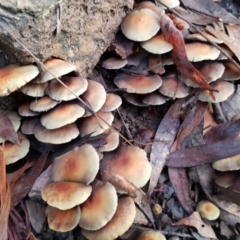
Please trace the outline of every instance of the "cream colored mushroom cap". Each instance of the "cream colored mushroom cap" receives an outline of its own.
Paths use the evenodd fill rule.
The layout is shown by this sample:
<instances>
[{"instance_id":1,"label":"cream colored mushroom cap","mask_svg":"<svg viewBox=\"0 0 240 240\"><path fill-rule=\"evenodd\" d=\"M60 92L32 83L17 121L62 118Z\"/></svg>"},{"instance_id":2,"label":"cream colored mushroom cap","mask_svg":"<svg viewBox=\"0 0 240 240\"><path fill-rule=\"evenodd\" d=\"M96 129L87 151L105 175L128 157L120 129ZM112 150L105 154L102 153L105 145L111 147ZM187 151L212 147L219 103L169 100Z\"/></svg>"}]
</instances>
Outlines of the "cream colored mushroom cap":
<instances>
[{"instance_id":1,"label":"cream colored mushroom cap","mask_svg":"<svg viewBox=\"0 0 240 240\"><path fill-rule=\"evenodd\" d=\"M16 112L12 111L5 111L5 112L12 124L15 132L17 132L21 124L21 118ZM5 140L4 138L0 137L0 143L4 142Z\"/></svg>"},{"instance_id":2,"label":"cream colored mushroom cap","mask_svg":"<svg viewBox=\"0 0 240 240\"><path fill-rule=\"evenodd\" d=\"M135 7L136 10L146 9L144 8L152 10L158 17L160 20L161 18L165 12L163 8L162 10L162 8L157 6L153 3L149 1L146 1L142 2Z\"/></svg>"},{"instance_id":3,"label":"cream colored mushroom cap","mask_svg":"<svg viewBox=\"0 0 240 240\"><path fill-rule=\"evenodd\" d=\"M33 133L36 138L37 139L41 142L49 143L54 144L60 144L69 142L73 139L74 139L79 135L79 131L75 123L69 124L60 128L56 129L49 130L44 127L39 123L38 122L34 128Z\"/></svg>"},{"instance_id":4,"label":"cream colored mushroom cap","mask_svg":"<svg viewBox=\"0 0 240 240\"><path fill-rule=\"evenodd\" d=\"M211 202L209 201L204 201L204 200L199 202L196 209L197 209L197 210L200 214L202 218L205 218L209 220L215 220L219 217L220 213L220 211L218 207Z\"/></svg>"},{"instance_id":5,"label":"cream colored mushroom cap","mask_svg":"<svg viewBox=\"0 0 240 240\"><path fill-rule=\"evenodd\" d=\"M74 103L64 103L57 106L57 107L47 113L43 114L41 117L41 123L45 128L50 129L56 129L64 126L71 123L75 122L78 118L82 117L85 112L84 108L79 105L80 104Z\"/></svg>"},{"instance_id":6,"label":"cream colored mushroom cap","mask_svg":"<svg viewBox=\"0 0 240 240\"><path fill-rule=\"evenodd\" d=\"M81 211L79 206L77 206L73 208L65 210L61 210L50 206L48 205L46 210L48 222L48 227L54 231L61 232L67 232L72 230L78 225L81 215Z\"/></svg>"},{"instance_id":7,"label":"cream colored mushroom cap","mask_svg":"<svg viewBox=\"0 0 240 240\"><path fill-rule=\"evenodd\" d=\"M45 93L45 91L48 86L48 82L42 83L33 83L31 82L27 84L20 89L22 93L23 92L26 95L34 97L43 97Z\"/></svg>"},{"instance_id":8,"label":"cream colored mushroom cap","mask_svg":"<svg viewBox=\"0 0 240 240\"><path fill-rule=\"evenodd\" d=\"M49 59L51 60L47 60L44 64L49 70L50 72L46 71L48 70L43 69L43 73L41 77L41 82L46 82L55 78L51 73L52 73L57 77L59 77L69 73L76 70L76 66L69 62L63 61L65 60L57 59Z\"/></svg>"},{"instance_id":9,"label":"cream colored mushroom cap","mask_svg":"<svg viewBox=\"0 0 240 240\"><path fill-rule=\"evenodd\" d=\"M121 106L122 102L122 101L121 97L115 94L111 93L107 93L106 98L106 100L104 104L101 108L100 111L105 112L110 112L115 110Z\"/></svg>"},{"instance_id":10,"label":"cream colored mushroom cap","mask_svg":"<svg viewBox=\"0 0 240 240\"><path fill-rule=\"evenodd\" d=\"M216 161L212 164L213 168L219 171L228 171L239 170L240 168L240 154L237 155Z\"/></svg>"},{"instance_id":11,"label":"cream colored mushroom cap","mask_svg":"<svg viewBox=\"0 0 240 240\"><path fill-rule=\"evenodd\" d=\"M78 182L88 184L93 181L97 174L99 169L99 156L97 152L94 147L89 144L84 144L83 146L77 147L63 155L57 158L53 161L52 170L52 177L54 181L65 181Z\"/></svg>"},{"instance_id":12,"label":"cream colored mushroom cap","mask_svg":"<svg viewBox=\"0 0 240 240\"><path fill-rule=\"evenodd\" d=\"M166 240L165 236L160 232L158 231L150 230L148 231L143 231L139 236L137 239L138 240Z\"/></svg>"},{"instance_id":13,"label":"cream colored mushroom cap","mask_svg":"<svg viewBox=\"0 0 240 240\"><path fill-rule=\"evenodd\" d=\"M35 100L30 103L30 110L37 112L42 112L47 111L51 109L56 106L59 102L53 100L49 97L47 96L45 96L41 98Z\"/></svg>"},{"instance_id":14,"label":"cream colored mushroom cap","mask_svg":"<svg viewBox=\"0 0 240 240\"><path fill-rule=\"evenodd\" d=\"M174 8L180 5L180 4L179 0L159 0L159 3L163 3L165 5L169 8ZM165 8L164 5L163 7Z\"/></svg>"},{"instance_id":15,"label":"cream colored mushroom cap","mask_svg":"<svg viewBox=\"0 0 240 240\"><path fill-rule=\"evenodd\" d=\"M110 57L112 58L109 58L103 61L101 65L103 68L108 69L119 69L124 67L127 63L127 59L123 59L114 57Z\"/></svg>"},{"instance_id":16,"label":"cream colored mushroom cap","mask_svg":"<svg viewBox=\"0 0 240 240\"><path fill-rule=\"evenodd\" d=\"M216 48L213 46L209 44L197 42L193 43L185 44L186 53L187 53L188 60L193 62L197 62L205 60L213 60L217 59L220 53L220 51Z\"/></svg>"},{"instance_id":17,"label":"cream colored mushroom cap","mask_svg":"<svg viewBox=\"0 0 240 240\"><path fill-rule=\"evenodd\" d=\"M208 102L215 103L222 102L228 99L228 97L232 95L234 91L234 85L231 83L226 81L220 80L216 80L218 81L213 82L210 84L212 88L217 90L220 92L214 92L215 100L209 95L209 91L207 90L200 92L199 96L198 94L198 99L203 102Z\"/></svg>"},{"instance_id":18,"label":"cream colored mushroom cap","mask_svg":"<svg viewBox=\"0 0 240 240\"><path fill-rule=\"evenodd\" d=\"M20 66L16 66L12 65L4 68L0 69L0 97L9 95L12 92L20 88L33 79L38 75L39 71L37 67L33 65Z\"/></svg>"},{"instance_id":19,"label":"cream colored mushroom cap","mask_svg":"<svg viewBox=\"0 0 240 240\"><path fill-rule=\"evenodd\" d=\"M120 236L128 230L131 226L134 220L136 213L136 208L133 200L129 197L123 197L118 200L118 206L116 211L112 219L103 227L98 230L94 231L82 230L82 232L83 236L87 238L89 240L111 240L115 239Z\"/></svg>"},{"instance_id":20,"label":"cream colored mushroom cap","mask_svg":"<svg viewBox=\"0 0 240 240\"><path fill-rule=\"evenodd\" d=\"M101 152L107 152L115 150L118 147L119 143L119 135L116 131L110 130L110 132L108 134L103 140L107 142L107 144L100 147L99 150ZM108 131L107 129L106 131Z\"/></svg>"},{"instance_id":21,"label":"cream colored mushroom cap","mask_svg":"<svg viewBox=\"0 0 240 240\"><path fill-rule=\"evenodd\" d=\"M30 117L39 115L39 113L31 110L30 107L30 103L26 102L28 103L25 103L21 105L18 107L18 111L19 115L26 117Z\"/></svg>"},{"instance_id":22,"label":"cream colored mushroom cap","mask_svg":"<svg viewBox=\"0 0 240 240\"><path fill-rule=\"evenodd\" d=\"M102 173L102 178L105 182L106 172L111 172L112 174L116 174L121 176L139 188L143 187L148 181L150 178L152 168L149 162L145 151L138 147L134 146L123 145L116 151L110 153L112 154L106 154L101 162L100 166ZM117 190L121 192L123 190L119 189Z\"/></svg>"},{"instance_id":23,"label":"cream colored mushroom cap","mask_svg":"<svg viewBox=\"0 0 240 240\"><path fill-rule=\"evenodd\" d=\"M131 11L131 13L124 18L121 24L121 29L124 35L129 39L135 41L145 41L149 39L155 35L160 29L160 24L158 16L151 10L149 9L143 8L145 9Z\"/></svg>"},{"instance_id":24,"label":"cream colored mushroom cap","mask_svg":"<svg viewBox=\"0 0 240 240\"><path fill-rule=\"evenodd\" d=\"M29 151L30 146L30 142L29 141L22 133L18 132L18 137L20 145L19 146L10 142L5 142L3 152L6 163L6 165L14 163L26 156Z\"/></svg>"},{"instance_id":25,"label":"cream colored mushroom cap","mask_svg":"<svg viewBox=\"0 0 240 240\"><path fill-rule=\"evenodd\" d=\"M68 89L55 79L51 81L47 89L46 90L46 94L56 101L68 101L76 98ZM88 82L85 78L79 77L64 77L60 80L74 93L78 96L82 94L86 91L88 86Z\"/></svg>"},{"instance_id":26,"label":"cream colored mushroom cap","mask_svg":"<svg viewBox=\"0 0 240 240\"><path fill-rule=\"evenodd\" d=\"M91 186L73 182L53 182L51 183L50 183L43 189L41 193L42 197L43 200L47 202L50 206L55 207L61 210L71 209L72 208L82 203L87 200L87 199L90 195L92 190Z\"/></svg>"},{"instance_id":27,"label":"cream colored mushroom cap","mask_svg":"<svg viewBox=\"0 0 240 240\"><path fill-rule=\"evenodd\" d=\"M94 117L96 116L91 116L80 120L80 121L78 124L78 125L80 132L81 137L83 137L89 134L91 134L91 136L96 136L102 133L107 129L109 129L109 127L104 121L99 118ZM110 125L112 125L112 124L114 117L112 113L110 112L97 112L97 116L98 115L102 118Z\"/></svg>"},{"instance_id":28,"label":"cream colored mushroom cap","mask_svg":"<svg viewBox=\"0 0 240 240\"><path fill-rule=\"evenodd\" d=\"M94 231L92 230L97 230L101 228L107 224L112 218L116 211L118 203L118 197L115 189L113 185L107 182L103 184L101 181L98 180L93 182L92 187L92 192L90 196L81 206L82 211L82 215L79 223L80 227L84 229Z\"/></svg>"},{"instance_id":29,"label":"cream colored mushroom cap","mask_svg":"<svg viewBox=\"0 0 240 240\"><path fill-rule=\"evenodd\" d=\"M173 47L169 42L165 41L163 34L157 34L150 39L146 41L140 43L141 47L145 49L147 51L154 54L161 54L169 52L173 49Z\"/></svg>"}]
</instances>

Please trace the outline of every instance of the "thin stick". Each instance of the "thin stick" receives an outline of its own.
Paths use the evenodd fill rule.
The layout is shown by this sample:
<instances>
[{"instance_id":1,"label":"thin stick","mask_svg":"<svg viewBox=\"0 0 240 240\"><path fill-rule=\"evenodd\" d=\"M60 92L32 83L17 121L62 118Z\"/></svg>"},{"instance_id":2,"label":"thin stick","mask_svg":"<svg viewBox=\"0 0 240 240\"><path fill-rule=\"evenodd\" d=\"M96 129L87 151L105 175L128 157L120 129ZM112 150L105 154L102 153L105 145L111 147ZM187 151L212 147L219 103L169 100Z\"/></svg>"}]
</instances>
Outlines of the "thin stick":
<instances>
[{"instance_id":1,"label":"thin stick","mask_svg":"<svg viewBox=\"0 0 240 240\"><path fill-rule=\"evenodd\" d=\"M128 144L132 145L132 143L127 139L118 131L114 128L106 121L101 117L87 104L78 96L54 74L33 54L23 43L19 40L7 29L5 27L1 22L0 25L4 30L8 32L8 34L20 44L25 50L25 51L29 53L41 67L47 71L59 82L70 92L86 107L89 112L93 114L96 118L101 120L109 127L113 130L119 134L119 136L123 138Z\"/></svg>"},{"instance_id":2,"label":"thin stick","mask_svg":"<svg viewBox=\"0 0 240 240\"><path fill-rule=\"evenodd\" d=\"M162 5L168 9L168 11L174 14L178 17L185 21L186 22L192 27L202 36L210 43L215 47L224 55L240 70L240 65L233 59L232 59L230 55L225 52L216 44L206 36L194 25L189 21L187 20L173 9L168 8L165 4L161 3ZM156 5L157 4L156 2L158 1L155 1Z\"/></svg>"}]
</instances>

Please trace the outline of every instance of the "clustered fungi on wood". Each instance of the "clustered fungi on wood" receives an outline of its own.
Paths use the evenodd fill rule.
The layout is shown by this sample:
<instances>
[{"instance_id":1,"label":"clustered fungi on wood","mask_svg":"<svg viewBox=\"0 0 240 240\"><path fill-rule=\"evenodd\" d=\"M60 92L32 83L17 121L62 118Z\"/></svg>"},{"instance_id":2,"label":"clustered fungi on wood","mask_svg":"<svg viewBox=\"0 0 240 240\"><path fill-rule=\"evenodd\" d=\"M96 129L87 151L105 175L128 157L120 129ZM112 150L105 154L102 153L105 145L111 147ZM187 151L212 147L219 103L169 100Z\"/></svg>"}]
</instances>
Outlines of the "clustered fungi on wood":
<instances>
[{"instance_id":1,"label":"clustered fungi on wood","mask_svg":"<svg viewBox=\"0 0 240 240\"><path fill-rule=\"evenodd\" d=\"M121 31L118 35L116 41L109 49L111 51L112 57L102 60L101 66L110 70L114 69L118 72L113 82L123 91L124 98L130 103L137 106L144 107L151 105L160 105L171 99L186 97L192 88L199 88L196 83L177 72L171 56L172 45L165 40L160 28L161 17L166 14L164 10L151 2L141 2L122 22L121 27ZM234 91L234 85L230 82L239 79L240 72L218 49L211 45L198 33L191 32L190 26L176 17L172 20L180 26L182 32L185 40L185 47L188 59L202 75L212 88L220 92L214 92L215 100L209 95L209 90L202 91L198 93L198 100L205 102L218 103L226 100ZM208 36L225 51L232 54L222 42L206 32L203 33ZM171 6L177 7L180 3L176 1L163 1L163 3L169 6L169 2L175 2Z\"/></svg>"}]
</instances>

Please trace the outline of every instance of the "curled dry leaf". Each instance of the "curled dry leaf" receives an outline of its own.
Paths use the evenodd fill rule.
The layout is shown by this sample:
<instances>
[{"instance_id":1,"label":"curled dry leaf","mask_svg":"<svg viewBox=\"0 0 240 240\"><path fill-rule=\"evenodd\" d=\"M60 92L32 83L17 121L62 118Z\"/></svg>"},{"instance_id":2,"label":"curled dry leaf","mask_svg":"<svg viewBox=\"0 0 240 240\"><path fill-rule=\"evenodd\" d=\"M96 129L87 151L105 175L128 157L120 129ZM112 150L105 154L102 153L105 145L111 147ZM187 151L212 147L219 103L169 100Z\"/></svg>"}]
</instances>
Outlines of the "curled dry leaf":
<instances>
[{"instance_id":1,"label":"curled dry leaf","mask_svg":"<svg viewBox=\"0 0 240 240\"><path fill-rule=\"evenodd\" d=\"M197 229L198 233L204 237L216 239L217 238L212 228L206 224L202 221L199 213L198 212L194 212L188 217L184 218L180 220L177 223L171 224L175 226L184 225L192 227L194 227Z\"/></svg>"},{"instance_id":2,"label":"curled dry leaf","mask_svg":"<svg viewBox=\"0 0 240 240\"><path fill-rule=\"evenodd\" d=\"M168 155L172 144L177 134L179 126L180 126L180 118L182 105L185 103L186 99L179 99L173 104L165 115L160 124L156 132L154 140L152 144L152 148L150 156L150 160L152 167L152 172L151 174L149 188L148 193L149 197L152 193L157 183L162 170L165 164L166 159Z\"/></svg>"},{"instance_id":3,"label":"curled dry leaf","mask_svg":"<svg viewBox=\"0 0 240 240\"><path fill-rule=\"evenodd\" d=\"M213 90L211 87L200 73L188 60L185 48L184 40L181 31L178 30L175 26L171 19L165 14L166 15L163 15L160 22L162 31L165 39L167 41L173 45L172 56L174 62L178 71L183 75L190 79L202 88L204 89ZM210 92L211 97L215 100L213 93L214 92Z\"/></svg>"},{"instance_id":4,"label":"curled dry leaf","mask_svg":"<svg viewBox=\"0 0 240 240\"><path fill-rule=\"evenodd\" d=\"M0 110L0 137L6 140L8 140L15 144L19 144L18 136L17 135L15 131L12 123L6 113L1 109Z\"/></svg>"}]
</instances>

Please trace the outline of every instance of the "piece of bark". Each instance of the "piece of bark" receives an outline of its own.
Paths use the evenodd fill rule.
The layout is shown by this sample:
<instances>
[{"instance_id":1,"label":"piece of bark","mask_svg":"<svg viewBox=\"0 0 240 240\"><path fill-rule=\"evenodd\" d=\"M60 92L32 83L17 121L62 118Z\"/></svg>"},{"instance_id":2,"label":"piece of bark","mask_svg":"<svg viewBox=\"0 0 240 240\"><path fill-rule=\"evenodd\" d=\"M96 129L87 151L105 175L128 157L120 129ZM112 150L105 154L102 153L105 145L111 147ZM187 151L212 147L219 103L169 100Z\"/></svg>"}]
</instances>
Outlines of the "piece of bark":
<instances>
[{"instance_id":1,"label":"piece of bark","mask_svg":"<svg viewBox=\"0 0 240 240\"><path fill-rule=\"evenodd\" d=\"M4 25L14 35L34 54L42 61L54 56L74 63L78 67L77 71L85 78L97 63L100 57L114 39L116 31L127 11L132 9L134 1L130 0L125 1L115 0L102 1L98 0L77 1L73 0L41 0L43 1L33 0L18 1L8 0L1 0L0 7L0 23ZM14 40L0 26L0 47L5 53L11 62L23 64L27 64L35 62L33 58ZM60 19L56 15L60 13Z\"/></svg>"}]
</instances>

